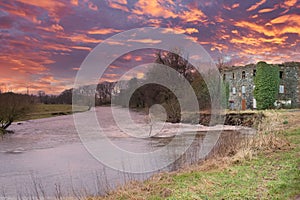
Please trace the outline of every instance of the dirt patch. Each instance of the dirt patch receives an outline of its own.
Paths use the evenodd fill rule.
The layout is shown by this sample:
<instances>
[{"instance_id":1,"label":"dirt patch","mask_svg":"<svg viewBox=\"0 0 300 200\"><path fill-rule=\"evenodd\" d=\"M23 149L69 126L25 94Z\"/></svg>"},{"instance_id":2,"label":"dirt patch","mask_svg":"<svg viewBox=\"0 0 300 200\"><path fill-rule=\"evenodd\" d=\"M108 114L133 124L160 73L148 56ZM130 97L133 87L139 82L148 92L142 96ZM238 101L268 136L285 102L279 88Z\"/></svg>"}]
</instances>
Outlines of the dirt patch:
<instances>
[{"instance_id":1,"label":"dirt patch","mask_svg":"<svg viewBox=\"0 0 300 200\"><path fill-rule=\"evenodd\" d=\"M220 117L224 118L224 124L226 125L241 126L252 127L256 126L259 122L260 124L262 120L265 116L261 113L227 113L226 115L220 116ZM209 125L216 125L214 124L210 124L210 121L212 117L216 117L209 114L201 114L199 123L202 125L208 126Z\"/></svg>"}]
</instances>

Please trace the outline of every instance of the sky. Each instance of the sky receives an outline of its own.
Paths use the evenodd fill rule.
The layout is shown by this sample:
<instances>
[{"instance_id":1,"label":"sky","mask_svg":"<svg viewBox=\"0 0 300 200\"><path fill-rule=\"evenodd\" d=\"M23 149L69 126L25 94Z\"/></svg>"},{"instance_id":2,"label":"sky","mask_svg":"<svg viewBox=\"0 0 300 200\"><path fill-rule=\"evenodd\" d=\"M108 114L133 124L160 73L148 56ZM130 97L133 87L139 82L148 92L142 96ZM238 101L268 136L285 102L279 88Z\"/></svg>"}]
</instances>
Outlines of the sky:
<instances>
[{"instance_id":1,"label":"sky","mask_svg":"<svg viewBox=\"0 0 300 200\"><path fill-rule=\"evenodd\" d=\"M101 42L116 34L136 28L151 27L170 28L179 33L188 35L196 42L202 45L215 61L222 57L230 65L241 65L263 61L271 63L280 63L290 61L300 61L300 2L296 0L279 1L275 0L246 0L240 1L232 0L97 0L0 0L0 90L25 93L28 87L29 93L36 94L40 89L49 94L58 94L64 90L72 87L77 73L81 64L88 54ZM150 61L154 59L153 52L147 51L141 52L137 51L122 56L110 66L105 75L101 80L106 81L115 81L125 72L128 66Z\"/></svg>"}]
</instances>

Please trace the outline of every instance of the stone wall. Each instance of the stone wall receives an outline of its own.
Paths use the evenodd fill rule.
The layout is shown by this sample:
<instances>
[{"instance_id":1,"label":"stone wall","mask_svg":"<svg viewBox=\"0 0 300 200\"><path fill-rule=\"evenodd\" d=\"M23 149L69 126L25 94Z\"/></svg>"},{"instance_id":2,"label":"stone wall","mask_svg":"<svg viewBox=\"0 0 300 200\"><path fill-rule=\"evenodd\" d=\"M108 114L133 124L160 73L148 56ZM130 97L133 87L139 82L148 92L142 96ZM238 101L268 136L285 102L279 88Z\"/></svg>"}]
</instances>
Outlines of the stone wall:
<instances>
[{"instance_id":1,"label":"stone wall","mask_svg":"<svg viewBox=\"0 0 300 200\"><path fill-rule=\"evenodd\" d=\"M246 109L253 109L253 103L254 99L253 95L254 87L254 80L256 65L251 64L244 66L235 66L227 68L221 70L221 74L223 78L223 81L228 82L230 90L229 99L234 102L234 110L242 110L242 100L246 101ZM285 100L283 101L291 100L292 104L292 107L299 107L300 105L300 63L294 62L290 62L288 63L284 63L279 65L280 71L284 72L281 80L280 78L280 83L284 88L284 93L278 95L278 100ZM233 91L235 87L235 92Z\"/></svg>"},{"instance_id":2,"label":"stone wall","mask_svg":"<svg viewBox=\"0 0 300 200\"><path fill-rule=\"evenodd\" d=\"M283 73L283 76L281 80L280 78L280 85L284 86L284 92L283 94L279 93L278 99L281 100L291 100L292 104L292 107L297 107L299 104L299 64L297 67L297 63L287 63L279 65L280 71L284 72Z\"/></svg>"}]
</instances>

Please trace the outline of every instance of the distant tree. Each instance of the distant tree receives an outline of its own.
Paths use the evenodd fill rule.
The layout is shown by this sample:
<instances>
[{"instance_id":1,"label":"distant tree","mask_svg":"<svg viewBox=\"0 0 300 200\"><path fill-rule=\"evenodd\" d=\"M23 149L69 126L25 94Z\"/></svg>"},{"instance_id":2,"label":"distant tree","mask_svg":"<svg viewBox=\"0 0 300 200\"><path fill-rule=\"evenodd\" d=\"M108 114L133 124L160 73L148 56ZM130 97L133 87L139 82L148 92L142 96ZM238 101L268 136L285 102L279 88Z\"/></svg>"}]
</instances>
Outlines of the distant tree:
<instances>
[{"instance_id":1,"label":"distant tree","mask_svg":"<svg viewBox=\"0 0 300 200\"><path fill-rule=\"evenodd\" d=\"M183 52L179 49L175 49L171 52L164 52L160 51L156 54L156 58L155 62L159 64L162 64L168 66L172 68L178 72L189 81L193 80L192 79L192 71L193 67L188 61L188 56L185 56ZM151 76L150 72L147 76ZM156 75L157 75L157 73L153 73Z\"/></svg>"},{"instance_id":2,"label":"distant tree","mask_svg":"<svg viewBox=\"0 0 300 200\"><path fill-rule=\"evenodd\" d=\"M96 106L107 105L111 103L111 99L112 91L114 87L115 83L111 82L102 82L104 83L100 83L97 85L95 99L95 104Z\"/></svg>"},{"instance_id":3,"label":"distant tree","mask_svg":"<svg viewBox=\"0 0 300 200\"><path fill-rule=\"evenodd\" d=\"M278 95L279 81L280 81L279 74L279 70L278 66L274 65L267 64L266 62L259 62L257 65L256 71L256 75L254 80L255 86L254 92L254 96L257 102L257 109L261 110L264 109L269 109L274 107L274 103L276 100Z\"/></svg>"},{"instance_id":4,"label":"distant tree","mask_svg":"<svg viewBox=\"0 0 300 200\"><path fill-rule=\"evenodd\" d=\"M0 132L5 133L5 131L12 123L12 122L21 117L25 115L29 112L33 105L33 101L29 95L17 94L11 92L7 93L0 94Z\"/></svg>"},{"instance_id":5,"label":"distant tree","mask_svg":"<svg viewBox=\"0 0 300 200\"><path fill-rule=\"evenodd\" d=\"M223 57L219 57L217 61L216 65L218 68L219 69L220 69L226 66L225 63L224 58Z\"/></svg>"},{"instance_id":6,"label":"distant tree","mask_svg":"<svg viewBox=\"0 0 300 200\"><path fill-rule=\"evenodd\" d=\"M230 62L230 57L228 56L224 55L219 57L218 58L216 62L216 66L219 68L217 69L221 69L228 66L232 65L231 60Z\"/></svg>"},{"instance_id":7,"label":"distant tree","mask_svg":"<svg viewBox=\"0 0 300 200\"><path fill-rule=\"evenodd\" d=\"M200 74L198 76L197 74L191 84L194 90L198 100L200 110L201 109L205 109L210 107L211 100L210 97L209 91L206 83L203 78L202 78Z\"/></svg>"},{"instance_id":8,"label":"distant tree","mask_svg":"<svg viewBox=\"0 0 300 200\"><path fill-rule=\"evenodd\" d=\"M131 97L129 104L129 107L134 108L145 108L146 112L153 104L159 104L163 106L167 115L168 121L173 122L178 122L185 117L180 116L190 111L190 107L185 105L193 105L194 98L190 95L195 95L198 101L199 109L209 111L211 107L212 101L213 99L216 104L216 98L223 98L218 100L221 102L227 103L229 94L229 87L228 83L223 85L220 77L215 77L215 71L209 71L204 72L206 77L205 80L197 69L188 62L188 56L185 56L180 50L176 49L171 52L160 51L156 53L156 58L155 62L157 64L150 68L145 75L145 81L152 84L144 85L136 90ZM122 104L126 92L132 91L131 87L136 85L136 81L143 83L143 80L133 79L129 81L127 89L123 89L116 97L116 103L123 106L128 106ZM194 91L194 94L190 94L190 90L182 82L187 81ZM161 82L168 84L168 88L155 83L163 83ZM168 68L160 66L159 64L170 67ZM193 112L198 112L197 110L193 110ZM178 73L174 73L175 70Z\"/></svg>"},{"instance_id":9,"label":"distant tree","mask_svg":"<svg viewBox=\"0 0 300 200\"><path fill-rule=\"evenodd\" d=\"M148 84L136 90L131 97L129 106L132 107L146 108L146 112L153 104L160 104L165 108L167 115L168 121L173 122L179 122L182 117L182 112L189 112L185 108L180 106L179 101L184 105L193 105L193 99L190 95L189 90L183 83L184 79L191 86L198 101L199 108L204 109L210 107L210 95L206 83L194 67L188 61L188 56L184 55L180 50L176 49L171 52L160 51L156 53L156 58L155 63L159 63L158 64L149 69L145 75L145 79L152 84ZM127 91L131 91L131 86L136 84L137 79L131 79ZM158 82L163 82L167 84L168 88L158 84ZM161 67L159 64L170 67L169 68ZM176 95L172 92L176 91ZM175 70L178 73L174 73ZM122 93L120 95L121 98Z\"/></svg>"},{"instance_id":10,"label":"distant tree","mask_svg":"<svg viewBox=\"0 0 300 200\"><path fill-rule=\"evenodd\" d=\"M67 89L69 90L65 90L60 94L58 95L57 99L57 103L62 104L72 104L72 95L73 89Z\"/></svg>"}]
</instances>

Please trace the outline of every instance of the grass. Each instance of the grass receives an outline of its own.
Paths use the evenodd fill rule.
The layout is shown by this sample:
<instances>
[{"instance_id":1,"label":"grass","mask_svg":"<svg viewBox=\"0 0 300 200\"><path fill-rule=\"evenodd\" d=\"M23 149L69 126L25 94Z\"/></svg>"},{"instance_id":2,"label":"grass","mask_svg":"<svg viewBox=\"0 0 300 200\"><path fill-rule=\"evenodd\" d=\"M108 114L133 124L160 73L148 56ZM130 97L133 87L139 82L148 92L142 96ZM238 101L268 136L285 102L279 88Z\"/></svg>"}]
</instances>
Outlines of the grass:
<instances>
[{"instance_id":1,"label":"grass","mask_svg":"<svg viewBox=\"0 0 300 200\"><path fill-rule=\"evenodd\" d=\"M46 118L55 116L71 114L73 113L72 106L73 105L61 104L36 104L30 111L29 113L24 116L20 117L22 118L17 119L17 121L22 121L34 119ZM85 106L77 106L79 107L75 107L75 112L80 112L87 111L89 107Z\"/></svg>"},{"instance_id":2,"label":"grass","mask_svg":"<svg viewBox=\"0 0 300 200\"><path fill-rule=\"evenodd\" d=\"M286 136L292 141L295 147L289 150L265 153L261 153L252 160L245 161L239 164L235 164L225 169L219 170L197 171L185 173L181 173L172 177L172 180L168 187L171 191L175 192L167 199L187 199L191 198L200 199L288 199L300 194L300 159L299 155L300 149L300 128L298 130L286 133ZM151 199L151 194L149 198Z\"/></svg>"},{"instance_id":3,"label":"grass","mask_svg":"<svg viewBox=\"0 0 300 200\"><path fill-rule=\"evenodd\" d=\"M300 112L276 111L270 110L265 113L267 117L264 123L259 128L259 135L255 138L245 144L244 148L239 149L234 156L215 157L200 164L188 167L179 171L159 174L142 183L138 182L133 182L114 191L110 192L107 196L103 197L91 198L94 199L154 199L152 200L167 199L171 200L176 199L293 199L300 194ZM249 153L254 156L244 156ZM290 123L282 123L287 120ZM240 156L242 150L244 155Z\"/></svg>"}]
</instances>

